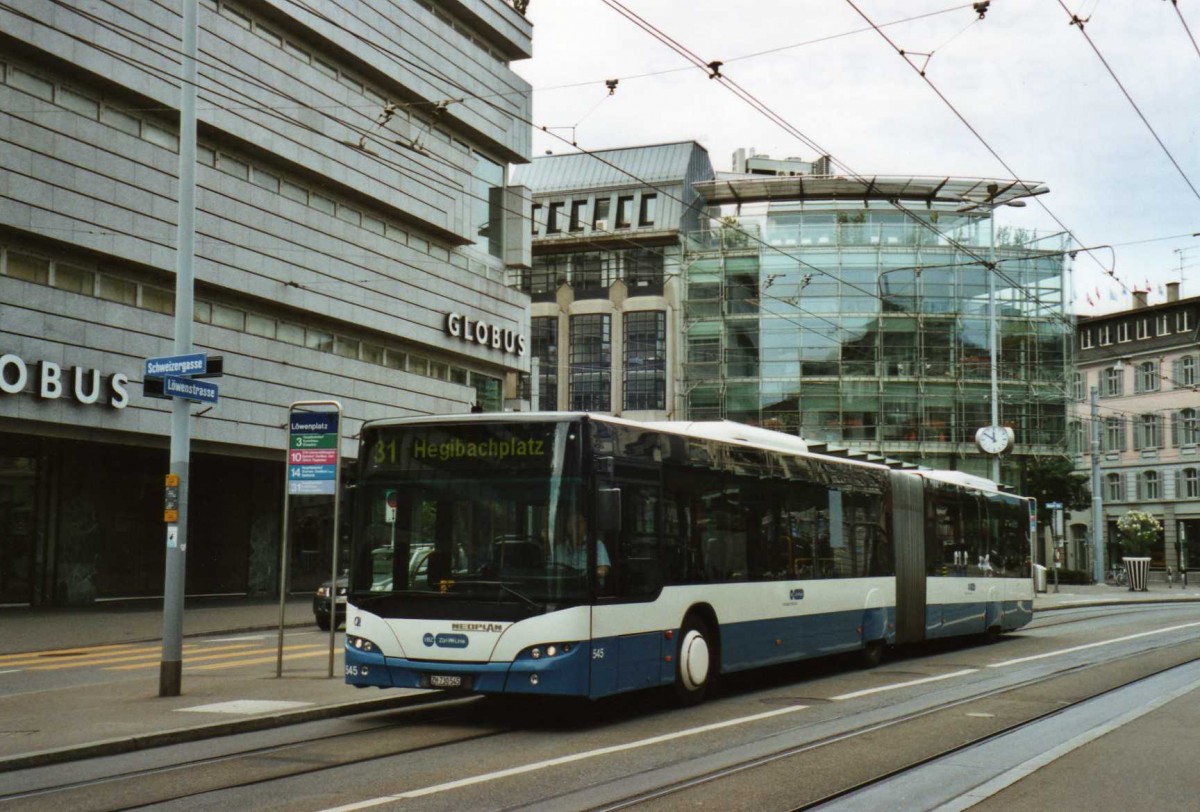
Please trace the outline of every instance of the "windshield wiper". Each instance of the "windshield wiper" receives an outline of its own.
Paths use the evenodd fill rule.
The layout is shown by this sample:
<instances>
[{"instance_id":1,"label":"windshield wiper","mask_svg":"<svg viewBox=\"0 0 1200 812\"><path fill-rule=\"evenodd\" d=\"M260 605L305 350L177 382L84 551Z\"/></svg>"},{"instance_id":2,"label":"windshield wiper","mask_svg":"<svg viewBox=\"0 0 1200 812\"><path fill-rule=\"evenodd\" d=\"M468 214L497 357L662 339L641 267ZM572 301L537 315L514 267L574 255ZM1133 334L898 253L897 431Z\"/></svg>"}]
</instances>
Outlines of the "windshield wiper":
<instances>
[{"instance_id":1,"label":"windshield wiper","mask_svg":"<svg viewBox=\"0 0 1200 812\"><path fill-rule=\"evenodd\" d=\"M495 586L516 597L530 607L536 609L541 610L544 606L533 599L516 589L501 581L460 581L455 582L455 586Z\"/></svg>"}]
</instances>

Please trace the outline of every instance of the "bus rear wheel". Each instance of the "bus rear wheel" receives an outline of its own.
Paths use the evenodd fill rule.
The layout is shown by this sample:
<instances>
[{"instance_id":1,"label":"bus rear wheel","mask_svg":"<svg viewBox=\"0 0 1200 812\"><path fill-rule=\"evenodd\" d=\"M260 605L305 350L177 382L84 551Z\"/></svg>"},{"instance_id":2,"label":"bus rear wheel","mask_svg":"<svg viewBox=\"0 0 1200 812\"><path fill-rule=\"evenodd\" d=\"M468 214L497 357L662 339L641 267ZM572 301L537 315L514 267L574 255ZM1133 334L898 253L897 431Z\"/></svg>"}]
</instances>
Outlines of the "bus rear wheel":
<instances>
[{"instance_id":1,"label":"bus rear wheel","mask_svg":"<svg viewBox=\"0 0 1200 812\"><path fill-rule=\"evenodd\" d=\"M676 655L675 695L682 706L694 705L702 701L708 693L716 670L715 642L706 622L690 615L685 621L681 630Z\"/></svg>"}]
</instances>

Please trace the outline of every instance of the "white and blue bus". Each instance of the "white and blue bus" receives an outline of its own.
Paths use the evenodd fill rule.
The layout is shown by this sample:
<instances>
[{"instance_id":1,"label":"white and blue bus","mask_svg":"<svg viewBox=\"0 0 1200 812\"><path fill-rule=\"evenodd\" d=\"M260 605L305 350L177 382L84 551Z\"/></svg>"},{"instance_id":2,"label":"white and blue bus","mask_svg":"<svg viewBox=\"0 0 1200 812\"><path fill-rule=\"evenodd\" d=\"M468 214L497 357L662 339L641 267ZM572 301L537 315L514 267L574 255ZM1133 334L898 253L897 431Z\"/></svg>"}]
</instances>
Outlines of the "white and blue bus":
<instances>
[{"instance_id":1,"label":"white and blue bus","mask_svg":"<svg viewBox=\"0 0 1200 812\"><path fill-rule=\"evenodd\" d=\"M732 423L645 423L585 413L505 413L379 420L365 423L353 487L345 678L353 686L443 688L491 694L538 694L594 698L655 686L673 686L682 703L699 701L719 674L842 652L860 651L868 663L877 662L886 646L959 635L996 634L1019 628L1032 618L1033 589L1029 564L1033 501L1002 492L989 480L960 473L910 469L810 452L800 438Z\"/></svg>"}]
</instances>

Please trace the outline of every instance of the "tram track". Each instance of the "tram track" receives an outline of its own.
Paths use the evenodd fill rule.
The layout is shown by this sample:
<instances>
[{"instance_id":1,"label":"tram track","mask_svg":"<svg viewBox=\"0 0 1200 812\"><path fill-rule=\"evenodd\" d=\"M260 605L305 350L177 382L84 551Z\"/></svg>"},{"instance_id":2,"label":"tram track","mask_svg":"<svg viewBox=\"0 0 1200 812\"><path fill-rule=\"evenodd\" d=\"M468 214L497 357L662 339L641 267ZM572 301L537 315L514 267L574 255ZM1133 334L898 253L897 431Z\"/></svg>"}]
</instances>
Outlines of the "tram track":
<instances>
[{"instance_id":1,"label":"tram track","mask_svg":"<svg viewBox=\"0 0 1200 812\"><path fill-rule=\"evenodd\" d=\"M536 799L510 808L580 809L673 808L691 792L703 792L726 781L801 760L837 760L842 754L873 740L875 749L911 757L870 764L871 775L847 772L841 784L804 787L813 797L797 799L796 809L809 810L886 781L951 754L964 751L1171 668L1200 659L1200 642L1146 639L1134 650L1082 663L1067 660L1051 670L1006 684L971 690L970 683L954 686L954 699L902 712L895 711L913 702L850 704L834 696L804 700L793 697L769 697L758 700L773 705L796 704L827 709L819 718L793 729L808 740L701 771L688 761L666 762L629 774L618 781L590 785ZM333 731L282 744L246 747L147 768L120 770L94 779L71 781L30 792L0 795L0 812L57 806L74 810L131 809L173 803L178 807L227 791L271 787L278 782L407 755L430 754L444 749L452 759L455 747L529 729L516 715L480 711L484 705L477 699L456 699L403 711L378 712L352 722L354 730ZM965 713L973 705L993 712L998 705L1030 711L1018 719L997 720L977 735L956 740L943 747L921 750L898 745L881 748L880 742L924 741L938 718L993 715ZM903 669L872 672L905 680L923 656L895 661ZM588 732L588 728L563 723L565 733ZM752 689L744 686L729 698L752 695ZM644 708L629 711L632 720L644 717ZM942 669L961 666L941 660L935 667ZM974 663L976 671L986 673L987 666ZM924 735L909 733L923 727Z\"/></svg>"},{"instance_id":2,"label":"tram track","mask_svg":"<svg viewBox=\"0 0 1200 812\"><path fill-rule=\"evenodd\" d=\"M996 689L982 692L938 706L900 715L886 721L864 725L697 776L648 792L587 808L591 812L608 812L636 807L652 809L678 807L688 793L701 791L716 783L819 751L851 746L858 740L884 733L900 731L913 724L990 700L1019 698L1021 694L1065 681L1078 682L1081 675L1144 659L1151 655L1173 652L1181 646L1177 643L1166 642L1106 660L1072 666ZM922 753L919 758L896 764L865 780L855 781L817 795L789 808L794 812L831 808L839 800L880 785L951 755L964 752L1067 712L1086 703L1200 660L1200 653L1178 657L1168 656L1166 662L1129 680L1122 680L1076 696L1032 715L990 730L984 735L958 742L952 746Z\"/></svg>"},{"instance_id":3,"label":"tram track","mask_svg":"<svg viewBox=\"0 0 1200 812\"><path fill-rule=\"evenodd\" d=\"M168 765L122 770L96 778L71 781L27 791L0 795L0 810L10 812L26 809L45 810L49 803L77 812L106 809L135 809L170 802L181 802L215 791L265 784L282 779L318 773L356 763L369 762L503 735L507 730L500 728L447 737L432 743L397 745L397 716L405 716L407 725L423 725L429 729L465 721L471 716L468 706L480 703L479 698L454 698L407 710L372 712L381 719L358 723L354 730L316 735L301 741L242 748L222 754L185 759ZM221 780L233 763L251 761L271 762L276 767L250 781ZM106 798L120 792L122 801L107 803ZM186 792L168 791L186 784L190 787ZM175 782L174 776L188 775L187 782ZM341 757L331 758L329 753L344 752ZM354 747L338 748L342 743L353 743ZM204 773L217 773L207 781ZM139 788L132 794L128 788L135 785Z\"/></svg>"}]
</instances>

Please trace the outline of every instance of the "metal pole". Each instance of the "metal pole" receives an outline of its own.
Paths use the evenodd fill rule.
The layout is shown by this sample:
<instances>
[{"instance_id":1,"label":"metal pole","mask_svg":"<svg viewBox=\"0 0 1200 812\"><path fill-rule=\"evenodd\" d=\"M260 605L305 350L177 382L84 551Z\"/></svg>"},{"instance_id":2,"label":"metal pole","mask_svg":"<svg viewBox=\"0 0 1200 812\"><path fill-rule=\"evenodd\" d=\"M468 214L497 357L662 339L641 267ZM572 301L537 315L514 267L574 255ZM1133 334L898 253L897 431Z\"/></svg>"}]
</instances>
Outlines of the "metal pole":
<instances>
[{"instance_id":1,"label":"metal pole","mask_svg":"<svg viewBox=\"0 0 1200 812\"><path fill-rule=\"evenodd\" d=\"M342 409L340 403L336 403L337 422L336 445L337 451L335 464L332 554L330 600L331 617L329 635L328 668L328 677L332 678L334 674L337 629L338 625L336 615L339 554L339 526L341 479L341 453ZM349 605L347 596L347 626L349 627L348 609Z\"/></svg>"},{"instance_id":2,"label":"metal pole","mask_svg":"<svg viewBox=\"0 0 1200 812\"><path fill-rule=\"evenodd\" d=\"M288 574L288 563L289 515L290 497L288 465L285 460L284 471L284 492L285 498L282 523L280 548L280 586L279 621L278 625L276 675L277 679L282 676L285 620ZM289 422L291 415L291 410L289 409Z\"/></svg>"},{"instance_id":3,"label":"metal pole","mask_svg":"<svg viewBox=\"0 0 1200 812\"><path fill-rule=\"evenodd\" d=\"M990 222L990 263L987 269L988 278L990 376L991 410L991 426L996 427L1000 426L999 404L998 366L999 360L995 281L996 267L995 224L995 204L989 208ZM992 479L998 486L1000 483L1000 455L992 455Z\"/></svg>"},{"instance_id":4,"label":"metal pole","mask_svg":"<svg viewBox=\"0 0 1200 812\"><path fill-rule=\"evenodd\" d=\"M179 185L174 343L175 355L189 354L192 346L194 237L195 233L196 92L196 69L198 0L183 0L182 56L181 63ZM181 691L183 610L185 589L190 447L190 401L175 396L172 400L172 412L169 469L178 478L179 504L177 524L168 524L164 590L163 640L159 692L161 697L178 696Z\"/></svg>"},{"instance_id":5,"label":"metal pole","mask_svg":"<svg viewBox=\"0 0 1200 812\"><path fill-rule=\"evenodd\" d=\"M1104 553L1103 500L1100 473L1100 432L1101 428L1099 418L1099 388L1094 386L1090 390L1092 432L1091 437L1091 447L1092 532L1093 576L1096 584L1104 584Z\"/></svg>"},{"instance_id":6,"label":"metal pole","mask_svg":"<svg viewBox=\"0 0 1200 812\"><path fill-rule=\"evenodd\" d=\"M540 411L540 359L535 356L531 360L530 385L530 405L531 411ZM557 405L552 405L551 410L555 409Z\"/></svg>"}]
</instances>

